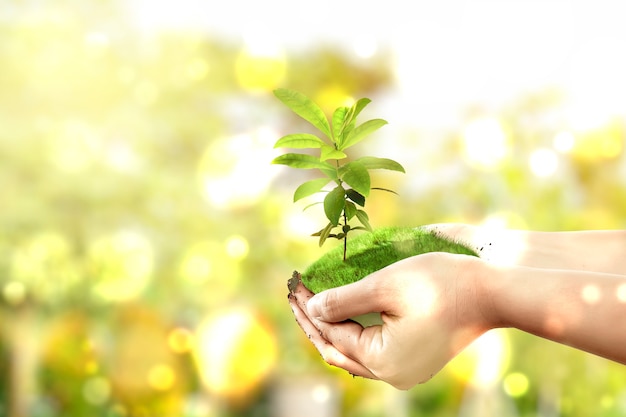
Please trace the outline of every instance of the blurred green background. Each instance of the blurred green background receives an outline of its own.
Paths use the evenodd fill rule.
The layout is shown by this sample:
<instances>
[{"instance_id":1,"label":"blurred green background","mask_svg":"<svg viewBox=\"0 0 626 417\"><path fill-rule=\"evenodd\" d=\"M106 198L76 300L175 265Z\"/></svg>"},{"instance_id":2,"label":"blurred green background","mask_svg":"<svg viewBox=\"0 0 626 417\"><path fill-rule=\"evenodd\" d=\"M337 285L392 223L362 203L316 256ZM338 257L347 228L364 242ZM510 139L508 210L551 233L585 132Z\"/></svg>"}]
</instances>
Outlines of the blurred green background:
<instances>
[{"instance_id":1,"label":"blurred green background","mask_svg":"<svg viewBox=\"0 0 626 417\"><path fill-rule=\"evenodd\" d=\"M448 0L440 2L264 2L16 0L4 0L0 14L0 416L186 416L620 416L626 414L626 372L623 366L511 330L489 332L429 382L404 394L377 382L356 379L325 365L295 324L286 300L286 279L322 254L311 234L324 222L290 199L303 174L270 164L276 138L307 127L271 96L273 87L290 87L307 93L327 110L362 96L374 100L362 117L381 117L391 122L360 152L396 159L407 168L407 175L381 175L373 180L399 191L400 197L372 196L368 211L374 226L415 225L449 221L538 230L626 228L626 162L624 154L626 105L623 10L621 3L592 1L502 2Z\"/></svg>"}]
</instances>

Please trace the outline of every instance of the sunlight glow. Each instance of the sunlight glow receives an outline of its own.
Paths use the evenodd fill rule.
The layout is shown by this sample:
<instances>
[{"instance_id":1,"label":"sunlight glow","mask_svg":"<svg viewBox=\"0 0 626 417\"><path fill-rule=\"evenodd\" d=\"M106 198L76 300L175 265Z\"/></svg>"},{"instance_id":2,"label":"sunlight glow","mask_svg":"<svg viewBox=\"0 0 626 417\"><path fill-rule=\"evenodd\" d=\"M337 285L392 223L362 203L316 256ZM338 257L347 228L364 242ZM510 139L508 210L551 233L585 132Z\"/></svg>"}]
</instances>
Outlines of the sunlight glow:
<instances>
[{"instance_id":1,"label":"sunlight glow","mask_svg":"<svg viewBox=\"0 0 626 417\"><path fill-rule=\"evenodd\" d=\"M88 255L90 262L90 267L97 279L91 288L93 293L102 300L111 302L118 301L127 301L139 296L147 286L151 277L154 264L154 255L152 245L144 236L137 232L129 230L122 230L110 235L104 236L94 241L90 247Z\"/></svg>"},{"instance_id":2,"label":"sunlight glow","mask_svg":"<svg viewBox=\"0 0 626 417\"><path fill-rule=\"evenodd\" d=\"M83 386L82 391L83 396L87 402L93 405L99 406L105 404L109 399L111 393L111 389L110 382L106 378L102 377L93 377L86 380Z\"/></svg>"},{"instance_id":3,"label":"sunlight glow","mask_svg":"<svg viewBox=\"0 0 626 417\"><path fill-rule=\"evenodd\" d=\"M584 130L577 134L575 145L571 152L577 159L589 161L595 161L605 159L610 159L618 157L624 151L624 126L623 121L619 118L613 118L592 129Z\"/></svg>"},{"instance_id":4,"label":"sunlight glow","mask_svg":"<svg viewBox=\"0 0 626 417\"><path fill-rule=\"evenodd\" d=\"M371 39L359 39L354 46L354 51L357 56L361 58L366 59L373 57L376 53L378 48L375 40Z\"/></svg>"},{"instance_id":5,"label":"sunlight glow","mask_svg":"<svg viewBox=\"0 0 626 417\"><path fill-rule=\"evenodd\" d=\"M137 103L144 106L148 106L153 104L157 99L159 95L159 90L158 86L151 82L146 80L142 80L135 87L132 92L134 98Z\"/></svg>"},{"instance_id":6,"label":"sunlight glow","mask_svg":"<svg viewBox=\"0 0 626 417\"><path fill-rule=\"evenodd\" d=\"M193 244L189 247L185 253L180 265L180 274L190 283L202 283L209 279L211 274L216 270L212 259L219 257L220 252L219 243L211 241L204 241Z\"/></svg>"},{"instance_id":7,"label":"sunlight glow","mask_svg":"<svg viewBox=\"0 0 626 417\"><path fill-rule=\"evenodd\" d=\"M321 404L329 401L332 393L330 387L326 384L321 383L314 386L311 393L314 401Z\"/></svg>"},{"instance_id":8,"label":"sunlight glow","mask_svg":"<svg viewBox=\"0 0 626 417\"><path fill-rule=\"evenodd\" d=\"M46 299L52 299L63 295L77 285L81 279L80 271L81 267L74 258L72 248L65 236L55 231L42 231L24 239L20 243L16 244L10 259L9 275L14 281L21 283L22 288L17 284L8 284L3 288L4 296L9 300L17 302L27 294Z\"/></svg>"},{"instance_id":9,"label":"sunlight glow","mask_svg":"<svg viewBox=\"0 0 626 417\"><path fill-rule=\"evenodd\" d=\"M203 293L203 301L209 303L225 299L237 292L242 282L242 271L240 263L227 253L227 248L224 242L209 240L192 243L183 254L179 266L179 274L186 284L192 286ZM234 243L235 248L230 250L241 251L235 247L241 243ZM242 251L235 254L242 255ZM205 289L211 289L205 293Z\"/></svg>"},{"instance_id":10,"label":"sunlight glow","mask_svg":"<svg viewBox=\"0 0 626 417\"><path fill-rule=\"evenodd\" d=\"M508 365L509 353L509 347L504 335L504 333L496 331L490 331L481 336L476 342L475 347L478 351L477 355L478 363L473 378L473 382L479 386L489 385L495 383L500 377L504 369Z\"/></svg>"},{"instance_id":11,"label":"sunlight glow","mask_svg":"<svg viewBox=\"0 0 626 417\"><path fill-rule=\"evenodd\" d=\"M615 402L615 398L610 394L606 394L601 397L600 404L602 408L606 409L614 406Z\"/></svg>"},{"instance_id":12,"label":"sunlight glow","mask_svg":"<svg viewBox=\"0 0 626 417\"><path fill-rule=\"evenodd\" d=\"M208 201L217 208L233 208L250 206L263 196L272 180L279 174L279 170L268 162L275 157L277 152L273 148L273 144L280 135L269 128L261 128L250 134L243 134L220 140L214 141L207 149L202 157L198 166L198 175L201 186Z\"/></svg>"},{"instance_id":13,"label":"sunlight glow","mask_svg":"<svg viewBox=\"0 0 626 417\"><path fill-rule=\"evenodd\" d=\"M618 286L616 293L616 295L619 301L623 303L626 303L626 283Z\"/></svg>"},{"instance_id":14,"label":"sunlight glow","mask_svg":"<svg viewBox=\"0 0 626 417\"><path fill-rule=\"evenodd\" d=\"M504 332L500 330L491 330L478 338L449 363L448 367L454 376L479 388L488 388L497 383L508 365L510 358L510 344Z\"/></svg>"},{"instance_id":15,"label":"sunlight glow","mask_svg":"<svg viewBox=\"0 0 626 417\"><path fill-rule=\"evenodd\" d=\"M324 221L323 214L314 211L314 209L304 210L298 207L295 207L285 212L283 219L283 227L286 231L285 233L293 238L308 242L312 239L310 235L316 232L321 228L320 225Z\"/></svg>"},{"instance_id":16,"label":"sunlight glow","mask_svg":"<svg viewBox=\"0 0 626 417\"><path fill-rule=\"evenodd\" d=\"M25 299L27 291L25 285L21 282L14 281L10 281L4 285L2 292L5 299L9 305L15 306L21 303Z\"/></svg>"},{"instance_id":17,"label":"sunlight glow","mask_svg":"<svg viewBox=\"0 0 626 417\"><path fill-rule=\"evenodd\" d=\"M485 245L481 253L481 257L491 262L504 265L512 265L516 264L527 245L526 241L522 240L519 234L509 233L507 229L525 229L526 226L523 220L517 215L513 213L497 213L488 217L482 222L480 230L474 238Z\"/></svg>"},{"instance_id":18,"label":"sunlight glow","mask_svg":"<svg viewBox=\"0 0 626 417\"><path fill-rule=\"evenodd\" d=\"M520 397L524 395L528 392L529 386L529 382L528 378L525 374L518 372L514 372L507 375L506 376L503 381L503 387L505 392L510 396L515 398Z\"/></svg>"},{"instance_id":19,"label":"sunlight glow","mask_svg":"<svg viewBox=\"0 0 626 417\"><path fill-rule=\"evenodd\" d=\"M191 252L186 255L181 264L180 271L184 278L190 282L198 283L207 280L212 270L212 264L210 259L205 255L201 253L195 253Z\"/></svg>"},{"instance_id":20,"label":"sunlight glow","mask_svg":"<svg viewBox=\"0 0 626 417\"><path fill-rule=\"evenodd\" d=\"M202 324L197 333L198 342L196 356L197 364L205 387L214 394L236 400L243 400L247 394L262 382L274 365L278 354L278 348L273 331L250 310L241 308L219 313Z\"/></svg>"},{"instance_id":21,"label":"sunlight glow","mask_svg":"<svg viewBox=\"0 0 626 417\"><path fill-rule=\"evenodd\" d=\"M233 235L227 239L225 243L226 253L229 257L235 260L242 260L247 257L249 250L249 246L248 242L243 236Z\"/></svg>"},{"instance_id":22,"label":"sunlight glow","mask_svg":"<svg viewBox=\"0 0 626 417\"><path fill-rule=\"evenodd\" d=\"M90 32L85 35L84 42L86 49L88 54L93 58L99 57L103 55L108 51L110 44L110 40L109 35L103 32Z\"/></svg>"},{"instance_id":23,"label":"sunlight glow","mask_svg":"<svg viewBox=\"0 0 626 417\"><path fill-rule=\"evenodd\" d=\"M584 302L591 305L595 304L599 302L601 298L601 292L599 288L595 285L590 284L583 287L581 291L581 296Z\"/></svg>"},{"instance_id":24,"label":"sunlight glow","mask_svg":"<svg viewBox=\"0 0 626 417\"><path fill-rule=\"evenodd\" d=\"M57 169L68 172L79 172L87 168L96 161L102 151L100 143L93 128L85 122L79 120L69 119L61 126L51 142L51 148L49 151L51 161Z\"/></svg>"},{"instance_id":25,"label":"sunlight glow","mask_svg":"<svg viewBox=\"0 0 626 417\"><path fill-rule=\"evenodd\" d=\"M568 119L571 125L578 130L593 130L605 124L607 120L619 114L623 114L625 89L624 89L623 76L626 71L626 57L622 52L621 38L600 35L587 38L574 52L570 59L569 70L566 77L566 88L569 93Z\"/></svg>"},{"instance_id":26,"label":"sunlight glow","mask_svg":"<svg viewBox=\"0 0 626 417\"><path fill-rule=\"evenodd\" d=\"M194 343L195 337L193 333L187 329L183 328L174 328L168 335L168 345L173 352L181 354L191 351Z\"/></svg>"},{"instance_id":27,"label":"sunlight glow","mask_svg":"<svg viewBox=\"0 0 626 417\"><path fill-rule=\"evenodd\" d=\"M551 316L546 317L543 325L546 332L551 335L561 335L565 329L565 325L564 321L561 317L555 316L549 315Z\"/></svg>"},{"instance_id":28,"label":"sunlight glow","mask_svg":"<svg viewBox=\"0 0 626 417\"><path fill-rule=\"evenodd\" d=\"M238 81L242 88L254 91L269 91L279 86L286 75L287 65L286 57L284 51L279 47L277 43L265 36L266 32L252 34L246 37L246 45L237 58L235 64L235 73Z\"/></svg>"},{"instance_id":29,"label":"sunlight glow","mask_svg":"<svg viewBox=\"0 0 626 417\"><path fill-rule=\"evenodd\" d=\"M315 96L314 101L319 104L324 111L328 113L332 112L336 108L340 106L351 106L356 101L352 96L351 97L342 85L332 84L319 90Z\"/></svg>"},{"instance_id":30,"label":"sunlight glow","mask_svg":"<svg viewBox=\"0 0 626 417\"><path fill-rule=\"evenodd\" d=\"M149 370L148 377L148 382L150 386L154 389L158 391L166 391L172 388L176 380L176 375L174 371L171 366L163 364L159 364L154 366Z\"/></svg>"},{"instance_id":31,"label":"sunlight glow","mask_svg":"<svg viewBox=\"0 0 626 417\"><path fill-rule=\"evenodd\" d=\"M209 63L205 59L201 58L195 58L188 64L186 70L186 74L188 78L194 81L198 81L204 79L208 75L210 68Z\"/></svg>"},{"instance_id":32,"label":"sunlight glow","mask_svg":"<svg viewBox=\"0 0 626 417\"><path fill-rule=\"evenodd\" d=\"M509 151L509 141L506 133L502 125L497 119L485 117L471 121L463 130L462 135L466 159L473 166L484 169L490 169L496 167L507 155Z\"/></svg>"},{"instance_id":33,"label":"sunlight glow","mask_svg":"<svg viewBox=\"0 0 626 417\"><path fill-rule=\"evenodd\" d=\"M559 152L564 153L568 153L574 148L575 142L575 137L571 132L563 131L556 134L553 140L553 145L555 149Z\"/></svg>"},{"instance_id":34,"label":"sunlight glow","mask_svg":"<svg viewBox=\"0 0 626 417\"><path fill-rule=\"evenodd\" d=\"M558 158L555 152L550 149L544 148L540 148L532 152L529 158L529 162L530 168L534 175L540 178L545 178L553 175L556 171L558 167Z\"/></svg>"}]
</instances>

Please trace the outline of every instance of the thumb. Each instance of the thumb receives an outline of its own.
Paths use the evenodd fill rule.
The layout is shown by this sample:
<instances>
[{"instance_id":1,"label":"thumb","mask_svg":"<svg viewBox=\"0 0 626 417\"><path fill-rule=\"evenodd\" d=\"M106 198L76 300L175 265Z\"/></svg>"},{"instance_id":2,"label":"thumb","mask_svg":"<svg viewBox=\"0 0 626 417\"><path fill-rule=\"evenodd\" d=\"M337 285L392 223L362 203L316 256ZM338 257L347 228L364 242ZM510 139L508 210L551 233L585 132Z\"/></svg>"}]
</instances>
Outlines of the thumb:
<instances>
[{"instance_id":1,"label":"thumb","mask_svg":"<svg viewBox=\"0 0 626 417\"><path fill-rule=\"evenodd\" d=\"M306 307L309 317L326 322L339 322L362 314L385 311L387 303L385 293L380 291L375 273L356 282L324 291L317 294L309 300Z\"/></svg>"}]
</instances>

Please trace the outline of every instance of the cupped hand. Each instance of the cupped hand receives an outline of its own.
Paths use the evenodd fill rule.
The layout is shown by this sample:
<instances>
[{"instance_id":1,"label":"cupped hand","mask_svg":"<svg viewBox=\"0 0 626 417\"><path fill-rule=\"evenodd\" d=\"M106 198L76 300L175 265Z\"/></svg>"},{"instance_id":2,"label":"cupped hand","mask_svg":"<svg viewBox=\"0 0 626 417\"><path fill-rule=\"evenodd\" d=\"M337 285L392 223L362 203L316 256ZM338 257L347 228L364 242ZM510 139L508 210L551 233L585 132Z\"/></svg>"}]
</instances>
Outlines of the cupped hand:
<instances>
[{"instance_id":1,"label":"cupped hand","mask_svg":"<svg viewBox=\"0 0 626 417\"><path fill-rule=\"evenodd\" d=\"M444 253L430 253L409 258L395 263L352 284L325 291L314 295L299 283L289 298L296 320L328 364L342 368L355 375L384 381L400 389L406 389L428 380L470 342L490 328L489 311L480 282L482 260L478 258ZM372 312L380 312L383 324L364 328L349 318Z\"/></svg>"}]
</instances>

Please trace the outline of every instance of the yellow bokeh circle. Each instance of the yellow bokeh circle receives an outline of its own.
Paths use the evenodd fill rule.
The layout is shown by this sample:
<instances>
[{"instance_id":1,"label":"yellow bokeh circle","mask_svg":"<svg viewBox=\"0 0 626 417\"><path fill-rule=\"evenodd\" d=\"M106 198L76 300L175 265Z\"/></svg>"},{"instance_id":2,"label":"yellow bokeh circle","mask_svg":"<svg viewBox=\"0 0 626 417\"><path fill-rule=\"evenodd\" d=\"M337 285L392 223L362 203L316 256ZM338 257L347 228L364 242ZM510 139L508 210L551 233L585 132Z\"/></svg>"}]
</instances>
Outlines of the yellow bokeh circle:
<instances>
[{"instance_id":1,"label":"yellow bokeh circle","mask_svg":"<svg viewBox=\"0 0 626 417\"><path fill-rule=\"evenodd\" d=\"M242 401L263 382L266 377L273 368L277 357L277 343L273 330L269 327L267 322L257 316L249 309L242 308L219 313L209 319L200 326L197 333L197 342L195 356L203 383L207 390L213 394L223 397L231 401Z\"/></svg>"},{"instance_id":2,"label":"yellow bokeh circle","mask_svg":"<svg viewBox=\"0 0 626 417\"><path fill-rule=\"evenodd\" d=\"M269 91L279 86L282 82L286 74L287 65L285 56L281 54L268 55L258 54L249 49L243 49L235 60L235 72L236 78L240 86L247 90L252 90Z\"/></svg>"}]
</instances>

